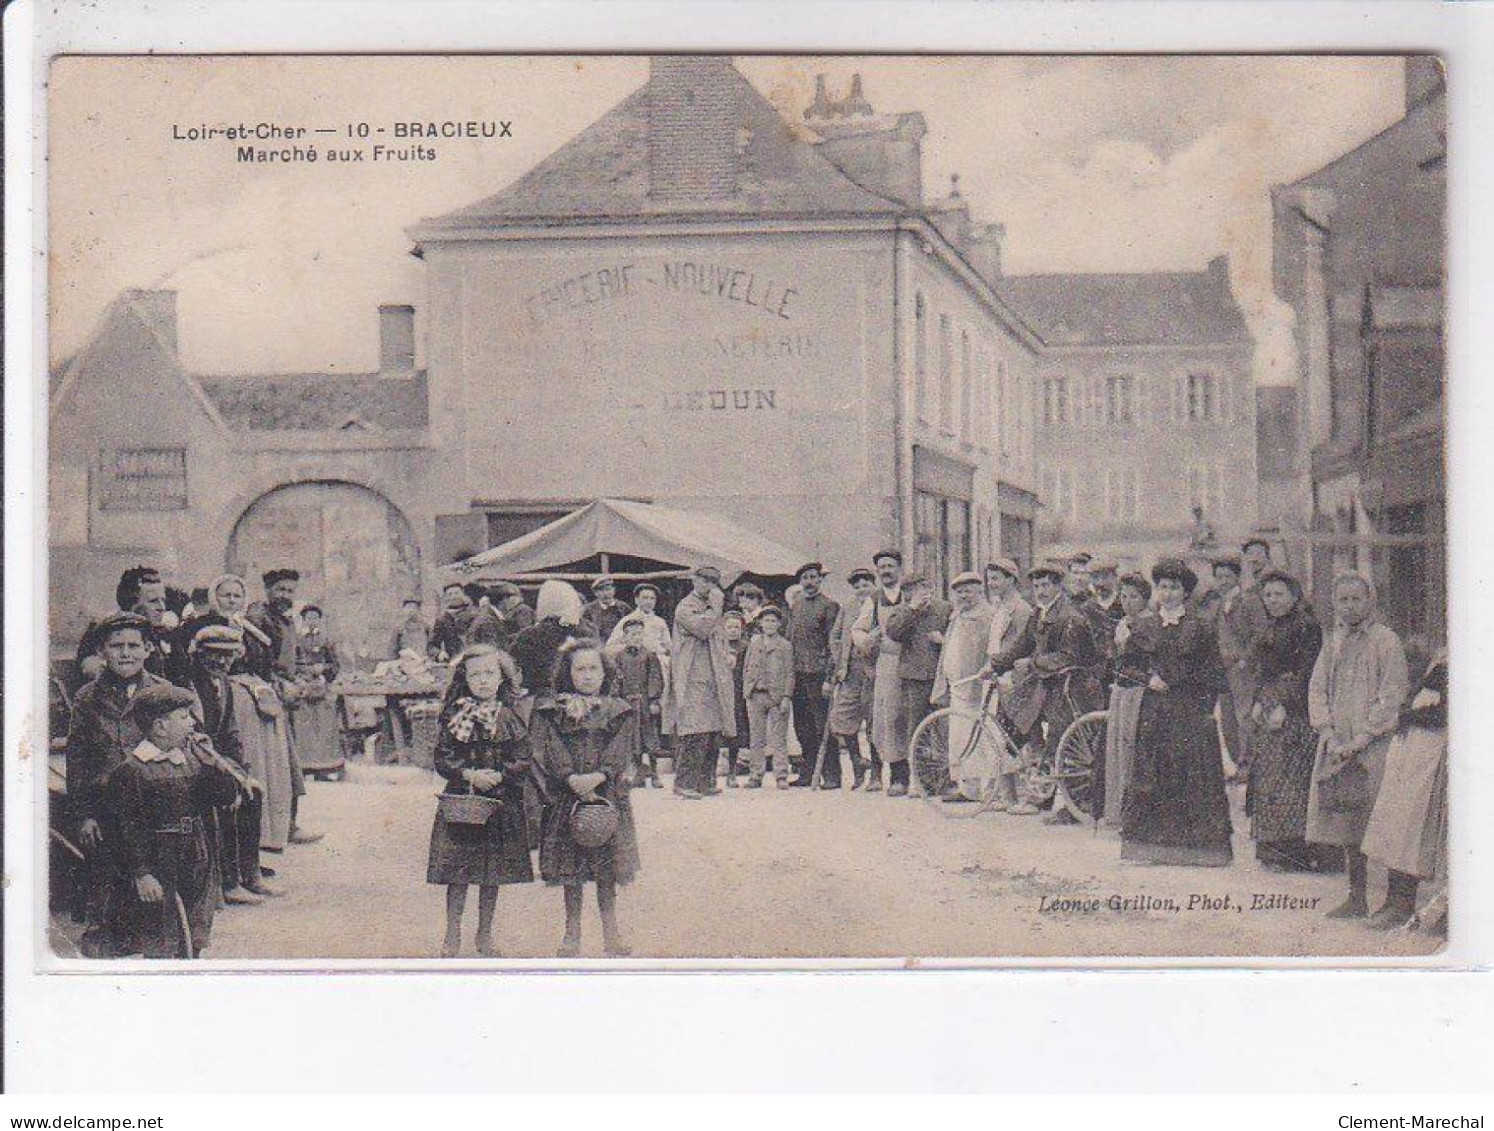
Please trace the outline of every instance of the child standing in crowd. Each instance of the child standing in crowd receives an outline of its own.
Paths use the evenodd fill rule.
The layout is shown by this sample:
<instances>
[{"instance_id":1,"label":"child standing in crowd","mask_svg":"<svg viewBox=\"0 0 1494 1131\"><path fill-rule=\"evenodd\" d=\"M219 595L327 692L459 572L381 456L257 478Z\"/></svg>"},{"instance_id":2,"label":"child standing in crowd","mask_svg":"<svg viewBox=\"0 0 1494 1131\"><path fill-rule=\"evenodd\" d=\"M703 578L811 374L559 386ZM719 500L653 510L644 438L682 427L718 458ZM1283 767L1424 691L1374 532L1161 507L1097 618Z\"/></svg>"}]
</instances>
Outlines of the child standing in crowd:
<instances>
[{"instance_id":1,"label":"child standing in crowd","mask_svg":"<svg viewBox=\"0 0 1494 1131\"><path fill-rule=\"evenodd\" d=\"M187 750L187 739L197 725L192 713L193 693L170 685L160 684L143 688L133 697L128 713L144 736L107 778L109 806L117 821L122 866L134 896L131 937L147 958L197 957L208 944L218 894L206 833L206 821L215 807L230 805L238 795L241 777L204 743Z\"/></svg>"},{"instance_id":2,"label":"child standing in crowd","mask_svg":"<svg viewBox=\"0 0 1494 1131\"><path fill-rule=\"evenodd\" d=\"M582 900L585 882L595 882L607 956L618 957L632 953L620 935L616 915L616 887L633 881L640 867L636 830L629 797L632 724L630 705L611 694L614 677L599 645L589 641L573 641L560 649L551 683L552 692L534 706L530 737L535 772L545 801L539 863L545 883L563 887L566 924L559 957L574 957L580 953ZM610 813L588 811L594 805Z\"/></svg>"},{"instance_id":3,"label":"child standing in crowd","mask_svg":"<svg viewBox=\"0 0 1494 1131\"><path fill-rule=\"evenodd\" d=\"M751 745L750 736L750 724L743 687L747 649L750 641L745 631L745 622L740 610L729 610L723 617L723 627L728 649L728 661L732 670L736 727L735 734L723 737L727 760L726 787L736 789L738 776L749 771Z\"/></svg>"},{"instance_id":4,"label":"child standing in crowd","mask_svg":"<svg viewBox=\"0 0 1494 1131\"><path fill-rule=\"evenodd\" d=\"M766 605L758 616L759 631L752 639L747 649L743 682L751 733L751 772L747 788L761 788L770 758L778 788L788 787L787 728L795 677L791 644L781 633L782 613L776 606Z\"/></svg>"},{"instance_id":5,"label":"child standing in crowd","mask_svg":"<svg viewBox=\"0 0 1494 1131\"><path fill-rule=\"evenodd\" d=\"M637 731L636 751L637 761L634 785L660 787L656 763L659 746L659 722L664 685L664 672L659 658L645 643L646 624L640 616L632 613L617 625L622 638L621 647L609 649L617 672L617 695L633 706Z\"/></svg>"},{"instance_id":6,"label":"child standing in crowd","mask_svg":"<svg viewBox=\"0 0 1494 1131\"><path fill-rule=\"evenodd\" d=\"M520 685L517 666L509 655L492 646L478 644L469 649L454 671L441 714L433 765L447 783L438 806L432 830L426 881L446 885L446 931L441 956L452 957L460 952L462 920L469 884L479 885L476 949L481 956L494 956L493 924L500 885L533 882L524 808L524 780L529 769L524 726L509 704ZM471 813L448 815L447 798L474 795L494 801L485 820L475 822Z\"/></svg>"}]
</instances>

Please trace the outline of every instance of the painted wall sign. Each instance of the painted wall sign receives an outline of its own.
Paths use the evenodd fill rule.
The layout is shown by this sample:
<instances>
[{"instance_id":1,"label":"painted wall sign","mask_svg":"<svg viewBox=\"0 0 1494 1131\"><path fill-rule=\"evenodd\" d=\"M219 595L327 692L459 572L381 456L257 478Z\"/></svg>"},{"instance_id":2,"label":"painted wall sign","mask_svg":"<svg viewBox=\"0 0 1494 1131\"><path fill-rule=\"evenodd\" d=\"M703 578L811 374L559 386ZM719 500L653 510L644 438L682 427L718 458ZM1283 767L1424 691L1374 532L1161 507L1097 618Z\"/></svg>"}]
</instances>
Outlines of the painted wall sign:
<instances>
[{"instance_id":1,"label":"painted wall sign","mask_svg":"<svg viewBox=\"0 0 1494 1131\"><path fill-rule=\"evenodd\" d=\"M186 448L146 448L104 449L100 456L100 508L104 510L129 511L164 511L187 509Z\"/></svg>"}]
</instances>

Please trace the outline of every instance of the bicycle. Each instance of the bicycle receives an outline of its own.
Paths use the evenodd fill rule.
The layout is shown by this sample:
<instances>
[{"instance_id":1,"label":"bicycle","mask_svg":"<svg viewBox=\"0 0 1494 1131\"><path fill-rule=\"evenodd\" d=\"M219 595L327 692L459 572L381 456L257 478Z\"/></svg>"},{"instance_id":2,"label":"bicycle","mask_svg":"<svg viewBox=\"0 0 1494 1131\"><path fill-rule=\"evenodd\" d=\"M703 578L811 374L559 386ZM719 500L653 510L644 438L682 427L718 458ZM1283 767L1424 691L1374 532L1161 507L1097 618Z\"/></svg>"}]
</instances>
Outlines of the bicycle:
<instances>
[{"instance_id":1,"label":"bicycle","mask_svg":"<svg viewBox=\"0 0 1494 1131\"><path fill-rule=\"evenodd\" d=\"M952 700L950 706L934 711L919 724L910 740L910 756L925 799L947 817L969 819L991 810L999 793L999 774L983 775L978 795L964 804L946 803L943 798L951 782L950 723L957 720L969 726L969 732L953 762L957 766L969 760L985 744L994 751L996 765L1023 764L1022 776L1029 791L1040 796L1051 793L1055 805L1067 809L1083 824L1094 823L1095 777L1104 760L1107 711L1074 712L1075 717L1062 733L1050 763L1045 751L1034 761L1010 735L998 715L999 699L995 682L986 685L977 707ZM951 685L957 688L985 678L979 673ZM1063 692L1073 705L1066 677Z\"/></svg>"}]
</instances>

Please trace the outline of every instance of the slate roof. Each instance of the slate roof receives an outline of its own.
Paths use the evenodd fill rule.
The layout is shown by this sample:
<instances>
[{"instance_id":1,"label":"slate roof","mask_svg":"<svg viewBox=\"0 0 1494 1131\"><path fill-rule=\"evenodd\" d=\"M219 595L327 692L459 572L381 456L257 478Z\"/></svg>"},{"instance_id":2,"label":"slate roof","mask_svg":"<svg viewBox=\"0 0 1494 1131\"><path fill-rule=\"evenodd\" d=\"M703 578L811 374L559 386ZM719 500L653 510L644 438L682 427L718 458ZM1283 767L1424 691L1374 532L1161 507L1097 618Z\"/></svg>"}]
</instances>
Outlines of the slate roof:
<instances>
[{"instance_id":1,"label":"slate roof","mask_svg":"<svg viewBox=\"0 0 1494 1131\"><path fill-rule=\"evenodd\" d=\"M998 281L997 290L1026 322L1030 323L1048 345L1149 345L1188 346L1251 342L1249 331L1223 271L1206 270L1197 272L1172 272L1006 276Z\"/></svg>"},{"instance_id":2,"label":"slate roof","mask_svg":"<svg viewBox=\"0 0 1494 1131\"><path fill-rule=\"evenodd\" d=\"M907 210L898 203L860 187L793 131L774 106L733 67L725 71L737 90L740 127L746 142L740 156L737 195L722 200L661 200L648 197L648 108L651 83L645 85L501 192L438 218L423 220L414 230L420 236L453 229L527 221L543 223L678 214L711 215L749 214L753 216L792 215L899 214Z\"/></svg>"},{"instance_id":3,"label":"slate roof","mask_svg":"<svg viewBox=\"0 0 1494 1131\"><path fill-rule=\"evenodd\" d=\"M387 431L424 429L428 423L428 383L424 370L408 377L376 374L308 374L197 377L196 379L229 427L235 430L262 431L333 431L349 426Z\"/></svg>"}]
</instances>

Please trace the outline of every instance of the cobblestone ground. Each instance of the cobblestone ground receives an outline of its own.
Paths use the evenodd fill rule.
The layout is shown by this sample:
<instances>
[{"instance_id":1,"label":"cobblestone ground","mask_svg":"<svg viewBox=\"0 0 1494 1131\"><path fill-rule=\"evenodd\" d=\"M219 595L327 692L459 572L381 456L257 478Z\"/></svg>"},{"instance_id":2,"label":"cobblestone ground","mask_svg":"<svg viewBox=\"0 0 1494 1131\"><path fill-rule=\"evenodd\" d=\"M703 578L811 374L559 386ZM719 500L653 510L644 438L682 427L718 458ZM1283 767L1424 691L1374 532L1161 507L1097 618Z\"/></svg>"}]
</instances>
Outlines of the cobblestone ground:
<instances>
[{"instance_id":1,"label":"cobblestone ground","mask_svg":"<svg viewBox=\"0 0 1494 1131\"><path fill-rule=\"evenodd\" d=\"M1245 819L1236 813L1235 865L1226 869L1157 868L1121 863L1116 833L1079 827L1044 827L1037 818L990 814L955 820L926 802L848 792L775 791L771 786L692 802L674 799L666 789L634 792L644 872L620 897L621 920L638 957L685 958L1147 956L1413 956L1434 952L1441 940L1405 931L1387 935L1322 917L1343 896L1343 877L1272 874L1255 864ZM217 916L209 959L426 958L435 956L443 929L443 889L424 882L426 851L439 779L419 767L353 765L345 782L311 782L302 820L328 833L322 842L270 857L288 894L259 907L226 909ZM498 942L506 958L552 958L563 924L560 892L537 883L504 889L499 899ZM584 956L600 956L600 926L588 895ZM464 955L470 957L475 907L469 907ZM1372 903L1380 895L1372 873Z\"/></svg>"}]
</instances>

